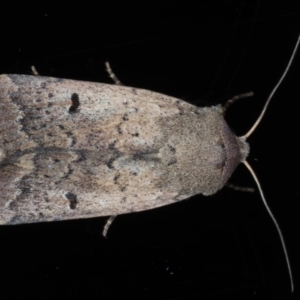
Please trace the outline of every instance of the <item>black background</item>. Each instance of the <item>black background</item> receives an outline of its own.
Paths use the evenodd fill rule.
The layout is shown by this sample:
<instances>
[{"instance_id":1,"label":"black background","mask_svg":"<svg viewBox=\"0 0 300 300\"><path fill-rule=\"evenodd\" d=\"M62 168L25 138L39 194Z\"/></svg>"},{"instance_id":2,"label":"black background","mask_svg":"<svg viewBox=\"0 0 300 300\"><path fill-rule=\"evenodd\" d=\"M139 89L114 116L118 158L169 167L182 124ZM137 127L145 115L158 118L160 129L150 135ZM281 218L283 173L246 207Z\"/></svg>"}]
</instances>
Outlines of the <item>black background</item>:
<instances>
[{"instance_id":1,"label":"black background","mask_svg":"<svg viewBox=\"0 0 300 300\"><path fill-rule=\"evenodd\" d=\"M255 133L249 138L251 152L248 160L257 173L268 202L282 229L289 253L296 286L295 294L291 295L286 264L277 232L257 192L251 194L239 192L226 188L211 197L198 196L177 204L150 211L120 216L114 222L106 239L100 235L106 218L100 218L52 223L0 227L1 293L9 292L9 297L1 299L215 299L236 299L265 298L277 296L296 299L300 289L299 272L299 211L296 207L299 200L299 112L300 52L298 54L287 77L274 97L263 121ZM104 61L109 60L114 71L125 85L149 89L180 98L199 106L223 103L232 96L253 90L256 97L243 100L232 106L225 117L238 136L244 134L259 114L266 99L286 67L300 32L300 8L296 1L218 0L198 3L191 1L145 1L138 3L89 4L85 2L78 4L29 4L25 2L1 8L0 15L0 73L31 74L30 66L34 64L41 75L111 83L104 69ZM244 167L240 166L231 181L244 186L255 187L255 183Z\"/></svg>"}]
</instances>

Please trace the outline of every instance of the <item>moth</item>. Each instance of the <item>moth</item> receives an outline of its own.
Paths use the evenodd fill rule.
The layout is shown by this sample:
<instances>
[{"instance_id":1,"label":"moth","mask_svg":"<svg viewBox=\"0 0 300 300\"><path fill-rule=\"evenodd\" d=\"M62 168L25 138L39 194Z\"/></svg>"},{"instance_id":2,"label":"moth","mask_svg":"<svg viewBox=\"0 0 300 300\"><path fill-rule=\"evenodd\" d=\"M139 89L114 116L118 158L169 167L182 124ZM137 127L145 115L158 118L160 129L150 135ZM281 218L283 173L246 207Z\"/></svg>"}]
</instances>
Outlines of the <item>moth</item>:
<instances>
[{"instance_id":1,"label":"moth","mask_svg":"<svg viewBox=\"0 0 300 300\"><path fill-rule=\"evenodd\" d=\"M147 90L123 86L107 64L108 71L116 85L69 80L67 79L22 75L0 75L0 224L5 225L84 218L99 216L111 216L104 230L105 235L109 225L116 215L146 210L173 203L190 197L196 194L212 195L223 187L241 161L253 172L246 161L249 151L249 146L246 140L253 130L241 137L235 136L223 118L227 106L197 107L179 99ZM292 274L282 234L278 225L266 203L256 177L257 184L264 202L279 232L287 262L293 290ZM299 43L299 38L287 69L270 96L262 113L287 72ZM242 97L252 95L248 93L232 99L228 104Z\"/></svg>"}]
</instances>

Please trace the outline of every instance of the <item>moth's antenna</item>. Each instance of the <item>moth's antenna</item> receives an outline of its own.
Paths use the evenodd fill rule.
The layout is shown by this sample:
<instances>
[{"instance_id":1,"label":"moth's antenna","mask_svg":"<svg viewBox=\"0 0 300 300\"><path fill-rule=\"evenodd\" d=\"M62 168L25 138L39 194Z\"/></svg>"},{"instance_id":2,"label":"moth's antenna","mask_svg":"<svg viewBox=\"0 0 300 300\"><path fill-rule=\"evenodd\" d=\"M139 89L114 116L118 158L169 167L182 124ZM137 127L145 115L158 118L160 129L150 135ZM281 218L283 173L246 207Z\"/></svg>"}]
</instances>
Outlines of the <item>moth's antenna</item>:
<instances>
[{"instance_id":1,"label":"moth's antenna","mask_svg":"<svg viewBox=\"0 0 300 300\"><path fill-rule=\"evenodd\" d=\"M294 290L294 282L292 273L289 259L286 247L284 240L283 235L279 226L267 203L260 185L258 179L253 170L247 161L243 160L244 165L245 165L252 175L256 183L261 196L263 202L278 232L281 242L285 257L286 261L291 284L291 292L295 291ZM271 99L282 82L286 75L289 70L298 49L300 42L300 34L299 36L290 59L286 68L283 74L274 88L270 94L258 118L252 127L244 136L240 137L240 139L245 141L254 131L259 124L262 119L269 104Z\"/></svg>"},{"instance_id":2,"label":"moth's antenna","mask_svg":"<svg viewBox=\"0 0 300 300\"><path fill-rule=\"evenodd\" d=\"M268 98L260 115L252 127L243 137L246 139L251 135L258 125L263 117L268 106L274 94L282 82L285 77L287 73L290 68L292 61L293 61L299 46L300 40L300 34L294 48L292 55L286 68L283 74L274 88L270 94Z\"/></svg>"},{"instance_id":3,"label":"moth's antenna","mask_svg":"<svg viewBox=\"0 0 300 300\"><path fill-rule=\"evenodd\" d=\"M292 294L294 290L294 284L293 277L292 273L289 259L286 247L284 240L283 235L279 226L267 203L262 190L259 182L258 179L250 165L249 165L247 161L242 161L252 175L256 183L262 199L265 206L272 220L275 225L280 237L281 242L285 257L287 264L289 274L291 285L291 290Z\"/></svg>"}]
</instances>

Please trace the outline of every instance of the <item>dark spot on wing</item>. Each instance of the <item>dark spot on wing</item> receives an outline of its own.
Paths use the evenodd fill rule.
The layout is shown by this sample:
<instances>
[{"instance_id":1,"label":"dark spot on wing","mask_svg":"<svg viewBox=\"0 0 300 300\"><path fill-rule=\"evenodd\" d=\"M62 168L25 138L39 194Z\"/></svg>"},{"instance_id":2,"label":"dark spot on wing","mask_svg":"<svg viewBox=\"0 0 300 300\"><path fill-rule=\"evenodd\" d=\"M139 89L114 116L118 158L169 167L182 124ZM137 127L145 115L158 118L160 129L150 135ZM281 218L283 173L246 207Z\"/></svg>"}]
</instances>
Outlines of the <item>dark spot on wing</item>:
<instances>
[{"instance_id":1,"label":"dark spot on wing","mask_svg":"<svg viewBox=\"0 0 300 300\"><path fill-rule=\"evenodd\" d=\"M177 152L176 151L176 148L168 144L169 150L173 153Z\"/></svg>"},{"instance_id":2,"label":"dark spot on wing","mask_svg":"<svg viewBox=\"0 0 300 300\"><path fill-rule=\"evenodd\" d=\"M69 111L71 113L75 113L77 110L80 104L79 101L79 97L77 93L73 93L71 96L72 105L70 106Z\"/></svg>"},{"instance_id":3,"label":"dark spot on wing","mask_svg":"<svg viewBox=\"0 0 300 300\"><path fill-rule=\"evenodd\" d=\"M69 200L70 204L70 209L75 209L76 207L78 202L77 201L77 195L73 193L69 192L66 194L65 195L68 200Z\"/></svg>"},{"instance_id":4,"label":"dark spot on wing","mask_svg":"<svg viewBox=\"0 0 300 300\"><path fill-rule=\"evenodd\" d=\"M112 158L108 160L110 161L107 162L107 167L110 169L114 169L113 164L113 163L115 159L116 158Z\"/></svg>"}]
</instances>

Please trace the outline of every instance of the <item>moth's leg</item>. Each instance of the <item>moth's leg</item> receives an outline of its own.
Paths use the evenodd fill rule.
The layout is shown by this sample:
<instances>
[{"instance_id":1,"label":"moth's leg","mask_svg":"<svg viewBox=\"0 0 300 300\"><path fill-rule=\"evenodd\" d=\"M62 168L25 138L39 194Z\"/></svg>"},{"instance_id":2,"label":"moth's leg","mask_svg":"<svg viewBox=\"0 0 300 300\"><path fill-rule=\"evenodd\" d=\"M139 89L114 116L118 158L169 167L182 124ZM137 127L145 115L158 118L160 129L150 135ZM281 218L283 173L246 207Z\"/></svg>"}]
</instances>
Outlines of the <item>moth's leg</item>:
<instances>
[{"instance_id":1,"label":"moth's leg","mask_svg":"<svg viewBox=\"0 0 300 300\"><path fill-rule=\"evenodd\" d=\"M36 69L35 66L31 66L31 68L33 75L38 76L40 75Z\"/></svg>"},{"instance_id":2,"label":"moth's leg","mask_svg":"<svg viewBox=\"0 0 300 300\"><path fill-rule=\"evenodd\" d=\"M245 187L241 187L233 184L229 182L227 182L226 185L228 187L238 191L247 192L253 192L256 190L253 188Z\"/></svg>"},{"instance_id":3,"label":"moth's leg","mask_svg":"<svg viewBox=\"0 0 300 300\"><path fill-rule=\"evenodd\" d=\"M227 101L223 107L223 114L224 116L227 110L232 104L238 100L248 97L250 97L254 95L254 93L252 92L247 92L249 93L245 93L243 94L237 95Z\"/></svg>"},{"instance_id":4,"label":"moth's leg","mask_svg":"<svg viewBox=\"0 0 300 300\"><path fill-rule=\"evenodd\" d=\"M105 237L106 237L108 231L111 225L117 216L118 215L112 215L114 216L110 216L105 225L103 229L102 235Z\"/></svg>"},{"instance_id":5,"label":"moth's leg","mask_svg":"<svg viewBox=\"0 0 300 300\"><path fill-rule=\"evenodd\" d=\"M106 70L108 72L109 76L115 83L115 84L119 85L123 85L122 83L117 77L112 70L110 66L109 62L105 62Z\"/></svg>"}]
</instances>

